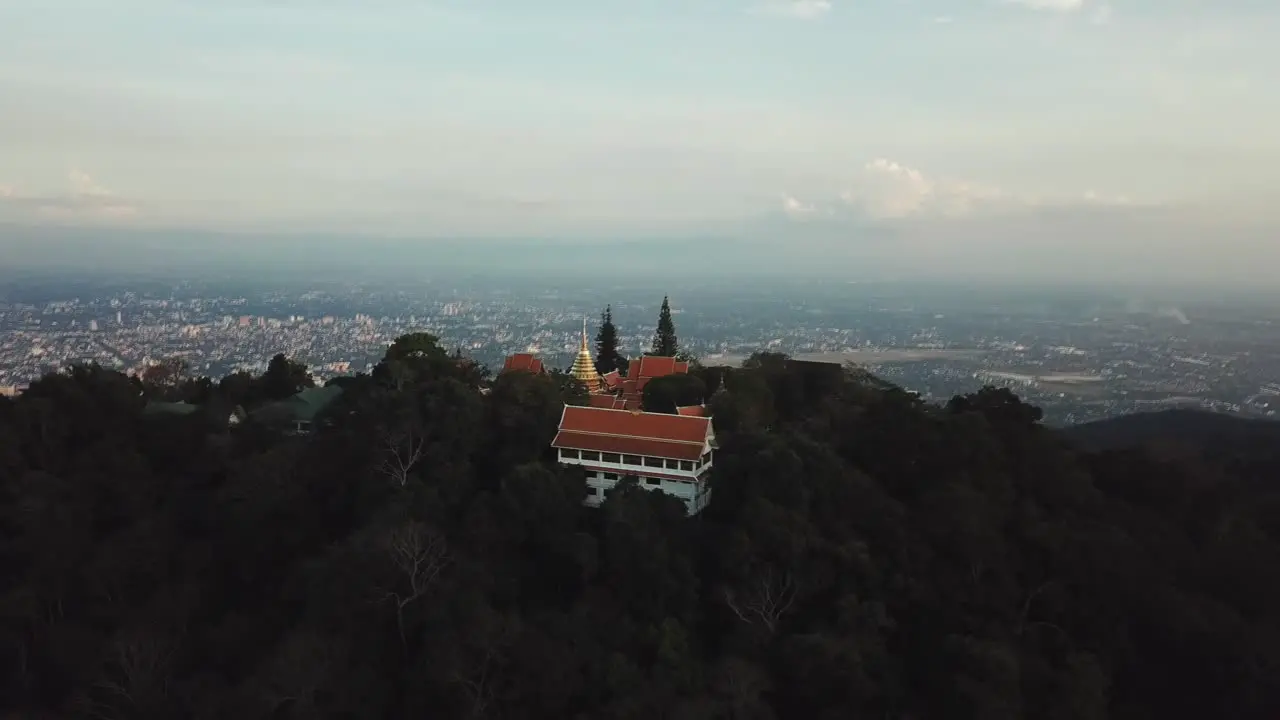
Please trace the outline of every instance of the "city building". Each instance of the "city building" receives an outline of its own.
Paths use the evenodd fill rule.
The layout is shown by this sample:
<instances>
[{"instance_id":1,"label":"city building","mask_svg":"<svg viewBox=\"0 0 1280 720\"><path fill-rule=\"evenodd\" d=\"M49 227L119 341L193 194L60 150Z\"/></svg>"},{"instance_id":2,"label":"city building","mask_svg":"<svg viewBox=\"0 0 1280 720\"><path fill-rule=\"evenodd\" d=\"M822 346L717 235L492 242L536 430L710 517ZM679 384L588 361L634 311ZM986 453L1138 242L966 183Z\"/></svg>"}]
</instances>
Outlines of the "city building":
<instances>
[{"instance_id":1,"label":"city building","mask_svg":"<svg viewBox=\"0 0 1280 720\"><path fill-rule=\"evenodd\" d=\"M664 492L684 501L688 515L693 515L705 508L710 499L709 473L713 465L716 443L711 418L592 407L565 406L553 445L561 465L581 467L585 473L588 490L586 505L598 506L606 495L623 477L635 477L642 488Z\"/></svg>"}]
</instances>

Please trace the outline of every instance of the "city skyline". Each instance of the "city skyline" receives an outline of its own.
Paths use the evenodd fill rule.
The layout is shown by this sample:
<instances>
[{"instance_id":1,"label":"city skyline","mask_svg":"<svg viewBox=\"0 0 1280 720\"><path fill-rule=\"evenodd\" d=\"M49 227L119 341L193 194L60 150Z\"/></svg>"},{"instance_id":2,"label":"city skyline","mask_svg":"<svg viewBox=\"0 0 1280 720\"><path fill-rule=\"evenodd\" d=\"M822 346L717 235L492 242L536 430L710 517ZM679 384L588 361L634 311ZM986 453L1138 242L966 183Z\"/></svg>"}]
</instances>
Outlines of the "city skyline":
<instances>
[{"instance_id":1,"label":"city skyline","mask_svg":"<svg viewBox=\"0 0 1280 720\"><path fill-rule=\"evenodd\" d=\"M748 284L700 287L671 296L678 347L708 365L737 366L752 353L765 350L838 365L848 361L935 404L989 384L1011 388L1023 399L1042 408L1049 423L1066 424L1169 407L1195 407L1251 417L1275 417L1280 408L1280 330L1273 307L1209 296L1181 303L1038 288L991 290L816 283L804 288ZM218 379L239 370L260 373L277 352L306 364L321 381L372 369L399 335L425 330L439 338L442 347L466 355L496 372L513 353L533 352L548 367L568 369L580 350L584 315L588 320L589 350L604 306L611 306L621 355L634 359L651 350L664 290L655 286L601 288L480 282L474 286L370 283L283 286L242 280L218 283L135 283L124 278L76 284L36 284L0 295L0 392L14 392L43 374L83 361L137 374L167 358L182 358L192 374Z\"/></svg>"},{"instance_id":2,"label":"city skyline","mask_svg":"<svg viewBox=\"0 0 1280 720\"><path fill-rule=\"evenodd\" d=\"M343 0L282 5L248 0L215 6L130 0L113 4L61 1L0 4L0 94L9 102L0 122L0 246L20 259L43 252L13 229L72 226L137 233L214 232L225 244L244 234L384 236L421 249L443 238L567 238L600 244L638 237L778 238L816 255L833 245L846 264L878 272L1114 273L1117 265L1148 263L1157 275L1236 281L1264 279L1280 252L1271 240L1280 218L1265 200L1280 187L1280 91L1262 81L1261 70L1279 59L1265 41L1280 29L1280 8L1242 0L1215 3L1069 0L698 3L384 3L373 11Z\"/></svg>"}]
</instances>

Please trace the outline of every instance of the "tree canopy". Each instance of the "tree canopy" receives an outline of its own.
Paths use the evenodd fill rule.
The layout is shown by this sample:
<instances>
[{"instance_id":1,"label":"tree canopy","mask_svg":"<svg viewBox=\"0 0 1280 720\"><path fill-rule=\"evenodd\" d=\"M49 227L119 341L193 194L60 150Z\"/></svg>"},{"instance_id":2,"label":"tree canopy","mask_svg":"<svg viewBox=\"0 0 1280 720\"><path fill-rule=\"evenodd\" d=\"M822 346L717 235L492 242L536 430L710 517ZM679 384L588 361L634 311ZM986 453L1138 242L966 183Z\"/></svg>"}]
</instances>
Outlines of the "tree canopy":
<instances>
[{"instance_id":1,"label":"tree canopy","mask_svg":"<svg viewBox=\"0 0 1280 720\"><path fill-rule=\"evenodd\" d=\"M612 318L611 306L607 306L601 317L601 323L596 336L595 359L595 365L598 372L603 375L616 370L624 374L627 369L627 359L619 354L618 347L618 334Z\"/></svg>"},{"instance_id":2,"label":"tree canopy","mask_svg":"<svg viewBox=\"0 0 1280 720\"><path fill-rule=\"evenodd\" d=\"M1275 718L1280 707L1280 461L1271 442L1196 445L1185 435L1174 449L1078 450L1007 390L984 389L937 408L869 376L763 355L732 371L704 367L692 376L710 388L718 438L709 507L690 519L680 501L627 480L589 509L582 472L557 466L548 446L564 402L586 397L562 376L506 372L492 381L420 334L397 340L373 374L350 377L312 434L288 434L250 423L232 429L200 415L152 415L143 382L91 364L48 375L0 406L0 715L44 718L754 718ZM274 381L245 373L209 383L200 407L272 398ZM280 378L301 378L288 359L273 363Z\"/></svg>"},{"instance_id":3,"label":"tree canopy","mask_svg":"<svg viewBox=\"0 0 1280 720\"><path fill-rule=\"evenodd\" d=\"M651 354L661 356L675 356L679 351L678 342L669 304L669 298L665 296L660 309L658 322L653 341Z\"/></svg>"}]
</instances>

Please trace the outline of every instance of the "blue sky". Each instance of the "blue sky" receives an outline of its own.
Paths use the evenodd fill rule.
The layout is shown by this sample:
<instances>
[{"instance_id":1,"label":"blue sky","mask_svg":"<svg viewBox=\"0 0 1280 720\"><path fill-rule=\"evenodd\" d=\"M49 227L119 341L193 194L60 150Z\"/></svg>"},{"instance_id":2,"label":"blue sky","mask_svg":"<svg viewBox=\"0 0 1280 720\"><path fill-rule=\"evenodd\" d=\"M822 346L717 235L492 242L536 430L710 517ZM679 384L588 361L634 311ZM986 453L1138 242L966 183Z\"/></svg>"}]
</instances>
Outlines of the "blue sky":
<instances>
[{"instance_id":1,"label":"blue sky","mask_svg":"<svg viewBox=\"0 0 1280 720\"><path fill-rule=\"evenodd\" d=\"M669 234L793 231L831 236L868 223L895 228L909 253L985 242L991 251L1029 242L1071 242L1077 226L1089 228L1086 250L1159 245L1188 259L1198 250L1236 251L1241 270L1280 258L1270 241L1280 221L1274 198L1280 189L1280 3L1257 0L680 0L440 0L275 0L0 0L0 221L215 229L367 231L421 237Z\"/></svg>"}]
</instances>

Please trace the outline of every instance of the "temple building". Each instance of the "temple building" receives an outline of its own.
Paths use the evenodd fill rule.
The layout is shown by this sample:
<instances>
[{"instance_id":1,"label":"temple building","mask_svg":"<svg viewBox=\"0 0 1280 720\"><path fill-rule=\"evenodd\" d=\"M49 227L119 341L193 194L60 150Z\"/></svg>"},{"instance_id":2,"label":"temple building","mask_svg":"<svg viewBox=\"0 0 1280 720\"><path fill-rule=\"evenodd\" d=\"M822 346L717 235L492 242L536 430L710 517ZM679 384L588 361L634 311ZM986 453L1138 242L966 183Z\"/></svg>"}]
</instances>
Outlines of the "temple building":
<instances>
[{"instance_id":1,"label":"temple building","mask_svg":"<svg viewBox=\"0 0 1280 720\"><path fill-rule=\"evenodd\" d=\"M689 363L669 356L660 356L646 355L629 361L628 374L624 377L615 370L601 377L603 387L600 398L594 397L590 401L593 407L634 410L643 409L643 391L646 384L656 378L676 374L688 374Z\"/></svg>"},{"instance_id":2,"label":"temple building","mask_svg":"<svg viewBox=\"0 0 1280 720\"><path fill-rule=\"evenodd\" d=\"M671 357L647 356L631 361L625 378L616 371L599 375L589 350L585 320L579 350L569 373L588 388L589 406L565 406L553 444L560 464L581 467L585 472L588 493L585 504L598 507L607 492L625 477L635 477L642 488L662 491L683 501L690 516L701 511L711 499L708 479L714 456L715 438L712 422L701 405L678 408L677 414L642 412L643 387L653 378L688 373L689 364Z\"/></svg>"},{"instance_id":3,"label":"temple building","mask_svg":"<svg viewBox=\"0 0 1280 720\"><path fill-rule=\"evenodd\" d=\"M546 368L541 360L531 353L518 353L505 358L504 364L502 372L515 371L520 371L529 372L535 374L542 374L546 372Z\"/></svg>"},{"instance_id":4,"label":"temple building","mask_svg":"<svg viewBox=\"0 0 1280 720\"><path fill-rule=\"evenodd\" d=\"M693 515L705 508L710 499L708 476L713 465L716 443L711 418L589 407L565 406L553 445L561 465L582 467L585 472L588 491L586 505L597 506L604 500L605 493L625 477L634 476L643 488L665 492L683 501L688 514Z\"/></svg>"}]
</instances>

